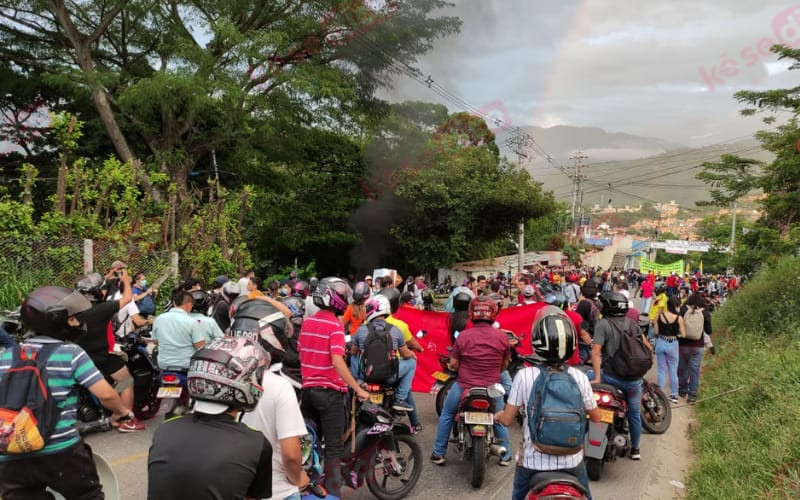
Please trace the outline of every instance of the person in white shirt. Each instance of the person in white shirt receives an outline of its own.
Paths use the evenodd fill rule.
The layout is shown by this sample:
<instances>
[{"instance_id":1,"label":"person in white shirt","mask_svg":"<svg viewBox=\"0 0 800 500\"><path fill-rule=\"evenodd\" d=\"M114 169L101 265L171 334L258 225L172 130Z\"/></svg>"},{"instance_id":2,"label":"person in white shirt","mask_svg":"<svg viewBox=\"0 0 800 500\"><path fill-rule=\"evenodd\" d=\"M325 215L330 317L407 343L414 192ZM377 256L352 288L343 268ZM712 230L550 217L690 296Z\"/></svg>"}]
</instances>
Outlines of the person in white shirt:
<instances>
[{"instance_id":1,"label":"person in white shirt","mask_svg":"<svg viewBox=\"0 0 800 500\"><path fill-rule=\"evenodd\" d=\"M292 385L284 378L268 370L264 375L262 386L269 389L265 390L255 409L245 414L243 422L249 426L260 431L273 446L272 467L272 498L276 500L299 500L301 491L307 490L311 482L302 467L302 453L300 439L307 431Z\"/></svg>"},{"instance_id":2,"label":"person in white shirt","mask_svg":"<svg viewBox=\"0 0 800 500\"><path fill-rule=\"evenodd\" d=\"M239 290L239 295L245 296L249 293L248 286L251 278L255 276L255 272L252 270L247 270L240 278L237 283Z\"/></svg>"},{"instance_id":3,"label":"person in white shirt","mask_svg":"<svg viewBox=\"0 0 800 500\"><path fill-rule=\"evenodd\" d=\"M527 410L523 422L523 446L518 450L516 458L517 463L511 500L524 500L537 475L543 472L560 471L574 475L583 485L586 491L587 499L591 500L588 476L585 468L583 450L567 455L552 455L538 451L533 445L528 423ZM531 344L536 354L540 356L548 367L563 367L565 361L570 358L577 348L577 336L571 320L556 306L549 306L542 309L537 313L531 332ZM519 409L528 407L528 401L536 379L541 374L538 366L524 368L515 376L506 406L502 411L496 413L495 418L497 422L508 426L512 425ZM591 385L585 373L569 366L566 371L576 382L581 394L585 411L593 422L599 421L602 414L595 401Z\"/></svg>"}]
</instances>

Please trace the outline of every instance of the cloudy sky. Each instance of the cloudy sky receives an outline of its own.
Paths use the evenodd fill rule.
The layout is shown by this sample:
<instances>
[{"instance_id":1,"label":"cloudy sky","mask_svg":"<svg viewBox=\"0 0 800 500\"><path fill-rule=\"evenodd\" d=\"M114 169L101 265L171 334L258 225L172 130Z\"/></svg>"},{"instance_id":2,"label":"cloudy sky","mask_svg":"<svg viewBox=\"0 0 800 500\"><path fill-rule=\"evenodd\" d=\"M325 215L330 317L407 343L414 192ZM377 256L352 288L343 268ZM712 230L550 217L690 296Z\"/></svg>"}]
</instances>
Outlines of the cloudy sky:
<instances>
[{"instance_id":1,"label":"cloudy sky","mask_svg":"<svg viewBox=\"0 0 800 500\"><path fill-rule=\"evenodd\" d=\"M788 72L766 48L777 42L800 45L800 0L793 2L746 0L557 0L454 0L456 7L447 11L463 19L462 33L438 42L436 48L421 59L419 66L423 72L470 103L517 125L558 125L597 126L603 129L656 137L689 146L703 146L742 137L764 127L759 118L743 118L737 113L741 107L731 96L740 89L763 89L794 86L800 74ZM416 99L442 102L455 112L457 108L426 87L406 77L399 77L389 96L391 100Z\"/></svg>"}]
</instances>

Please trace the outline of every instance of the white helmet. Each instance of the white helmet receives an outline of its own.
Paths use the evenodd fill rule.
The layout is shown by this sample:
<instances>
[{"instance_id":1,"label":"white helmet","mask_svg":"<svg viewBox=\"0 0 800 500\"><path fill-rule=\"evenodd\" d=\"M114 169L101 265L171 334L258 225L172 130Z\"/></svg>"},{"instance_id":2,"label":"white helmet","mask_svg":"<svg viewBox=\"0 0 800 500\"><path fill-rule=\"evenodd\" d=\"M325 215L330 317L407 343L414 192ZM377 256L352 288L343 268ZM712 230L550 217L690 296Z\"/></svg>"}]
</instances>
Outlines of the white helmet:
<instances>
[{"instance_id":1,"label":"white helmet","mask_svg":"<svg viewBox=\"0 0 800 500\"><path fill-rule=\"evenodd\" d=\"M389 300L385 295L376 294L367 300L365 304L366 322L368 323L379 317L388 316L391 312L391 308Z\"/></svg>"}]
</instances>

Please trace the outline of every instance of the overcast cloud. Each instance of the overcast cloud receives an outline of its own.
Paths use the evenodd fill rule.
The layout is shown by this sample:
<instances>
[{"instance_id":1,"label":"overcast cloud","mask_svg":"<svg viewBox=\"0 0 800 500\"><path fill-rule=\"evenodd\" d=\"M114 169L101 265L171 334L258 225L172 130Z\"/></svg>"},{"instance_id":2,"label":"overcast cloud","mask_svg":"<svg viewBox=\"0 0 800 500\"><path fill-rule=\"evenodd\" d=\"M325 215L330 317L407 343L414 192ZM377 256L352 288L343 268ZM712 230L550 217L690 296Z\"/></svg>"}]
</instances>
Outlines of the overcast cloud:
<instances>
[{"instance_id":1,"label":"overcast cloud","mask_svg":"<svg viewBox=\"0 0 800 500\"><path fill-rule=\"evenodd\" d=\"M764 127L759 118L739 117L740 105L731 96L738 90L796 86L799 73L789 73L765 47L780 41L800 46L800 0L781 2L749 0L664 0L648 2L639 0L455 0L456 7L447 12L463 19L462 33L439 42L434 50L422 58L419 65L423 73L478 107L497 108L490 103L499 101L503 105L490 112L501 115L505 109L512 124L547 126L558 124L601 127L605 129L657 137L688 146L700 146L741 137ZM400 76L388 97L393 100L416 99L443 102L454 112L459 109L423 85Z\"/></svg>"}]
</instances>

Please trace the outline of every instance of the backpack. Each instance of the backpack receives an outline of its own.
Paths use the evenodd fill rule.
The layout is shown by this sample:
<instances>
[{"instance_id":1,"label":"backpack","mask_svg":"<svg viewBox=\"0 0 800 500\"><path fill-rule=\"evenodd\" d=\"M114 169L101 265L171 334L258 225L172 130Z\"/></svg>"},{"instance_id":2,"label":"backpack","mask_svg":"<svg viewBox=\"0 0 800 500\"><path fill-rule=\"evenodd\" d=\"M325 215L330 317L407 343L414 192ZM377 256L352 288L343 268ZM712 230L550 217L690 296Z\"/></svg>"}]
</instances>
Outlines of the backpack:
<instances>
[{"instance_id":1,"label":"backpack","mask_svg":"<svg viewBox=\"0 0 800 500\"><path fill-rule=\"evenodd\" d=\"M703 308L689 307L684 315L685 331L686 339L693 340L698 340L702 338L704 331L704 319Z\"/></svg>"},{"instance_id":2,"label":"backpack","mask_svg":"<svg viewBox=\"0 0 800 500\"><path fill-rule=\"evenodd\" d=\"M587 324L586 330L593 335L595 328L596 323L600 316L600 311L597 305L595 300L586 298L581 301L587 301L590 305L590 311L588 319L584 318L584 320Z\"/></svg>"},{"instance_id":3,"label":"backpack","mask_svg":"<svg viewBox=\"0 0 800 500\"><path fill-rule=\"evenodd\" d=\"M644 344L641 331L628 317L624 324L629 327L622 330L612 321L608 320L613 330L618 331L620 338L620 344L614 355L604 363L610 374L624 380L635 380L643 377L652 366L652 353Z\"/></svg>"},{"instance_id":4,"label":"backpack","mask_svg":"<svg viewBox=\"0 0 800 500\"><path fill-rule=\"evenodd\" d=\"M31 453L42 449L54 431L60 414L58 406L52 395L48 382L48 377L45 365L51 355L62 343L45 343L35 354L33 358L29 357L33 350L29 348L24 349L17 345L12 346L12 360L11 365L0 382L0 455L11 455Z\"/></svg>"},{"instance_id":5,"label":"backpack","mask_svg":"<svg viewBox=\"0 0 800 500\"><path fill-rule=\"evenodd\" d=\"M539 452L551 455L571 455L583 449L586 426L586 417L583 399L579 386L569 373L566 364L559 368L538 365L539 375L535 381L528 400L527 410L529 431L533 447Z\"/></svg>"},{"instance_id":6,"label":"backpack","mask_svg":"<svg viewBox=\"0 0 800 500\"><path fill-rule=\"evenodd\" d=\"M397 358L394 354L390 332L391 325L385 324L380 330L373 322L367 325L368 332L361 357L361 370L364 380L369 383L384 383L398 373L399 362Z\"/></svg>"}]
</instances>

